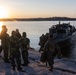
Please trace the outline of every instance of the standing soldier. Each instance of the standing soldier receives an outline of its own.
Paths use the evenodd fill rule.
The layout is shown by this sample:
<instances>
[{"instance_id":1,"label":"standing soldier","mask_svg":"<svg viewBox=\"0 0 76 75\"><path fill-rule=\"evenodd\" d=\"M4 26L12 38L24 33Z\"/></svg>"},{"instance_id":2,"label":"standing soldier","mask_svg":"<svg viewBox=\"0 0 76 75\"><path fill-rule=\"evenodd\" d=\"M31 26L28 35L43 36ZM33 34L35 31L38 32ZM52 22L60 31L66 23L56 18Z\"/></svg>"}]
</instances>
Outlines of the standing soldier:
<instances>
[{"instance_id":1,"label":"standing soldier","mask_svg":"<svg viewBox=\"0 0 76 75\"><path fill-rule=\"evenodd\" d=\"M54 57L55 59L56 54L61 54L61 52L59 46L55 43L53 39L53 35L50 35L49 40L45 43L44 50L46 53L47 61L50 67L50 69L48 70L53 71Z\"/></svg>"},{"instance_id":2,"label":"standing soldier","mask_svg":"<svg viewBox=\"0 0 76 75\"><path fill-rule=\"evenodd\" d=\"M21 33L20 35L19 29L16 29L16 35L20 40L21 37Z\"/></svg>"},{"instance_id":3,"label":"standing soldier","mask_svg":"<svg viewBox=\"0 0 76 75\"><path fill-rule=\"evenodd\" d=\"M2 27L1 36L0 34L2 48L4 52L4 62L9 63L9 35L7 33L7 29L5 25L3 25Z\"/></svg>"},{"instance_id":4,"label":"standing soldier","mask_svg":"<svg viewBox=\"0 0 76 75\"><path fill-rule=\"evenodd\" d=\"M10 38L10 51L11 63L14 71L17 63L17 69L21 71L22 70L21 63L21 57L19 49L20 47L20 43L19 39L16 35L16 32L14 31L12 31L12 34ZM16 59L16 64L15 62Z\"/></svg>"},{"instance_id":5,"label":"standing soldier","mask_svg":"<svg viewBox=\"0 0 76 75\"><path fill-rule=\"evenodd\" d=\"M45 42L45 36L46 35L42 34L39 39L40 40L39 43L40 47L39 52L42 51L43 51L44 46Z\"/></svg>"},{"instance_id":6,"label":"standing soldier","mask_svg":"<svg viewBox=\"0 0 76 75\"><path fill-rule=\"evenodd\" d=\"M22 56L24 61L23 66L27 66L29 62L28 59L28 50L30 45L30 41L26 36L26 32L23 32L22 34L21 41L22 47L21 52L22 50Z\"/></svg>"},{"instance_id":7,"label":"standing soldier","mask_svg":"<svg viewBox=\"0 0 76 75\"><path fill-rule=\"evenodd\" d=\"M38 51L43 51L44 45L45 40L44 42L45 38L45 35L43 33L42 36L41 35L39 39L40 41L39 40L40 50Z\"/></svg>"},{"instance_id":8,"label":"standing soldier","mask_svg":"<svg viewBox=\"0 0 76 75\"><path fill-rule=\"evenodd\" d=\"M39 51L41 54L40 62L41 60L43 63L46 62L46 58L44 50L44 46L47 41L49 37L49 33L44 34L46 35L42 34L42 36L40 38L40 42L39 43L40 47ZM44 53L43 54L43 52L44 52ZM47 66L47 63L46 64Z\"/></svg>"},{"instance_id":9,"label":"standing soldier","mask_svg":"<svg viewBox=\"0 0 76 75\"><path fill-rule=\"evenodd\" d=\"M40 40L39 43L40 47L39 52L42 51L43 51L44 46L48 39L49 35L49 33L44 34L46 35L42 34L39 39Z\"/></svg>"}]
</instances>

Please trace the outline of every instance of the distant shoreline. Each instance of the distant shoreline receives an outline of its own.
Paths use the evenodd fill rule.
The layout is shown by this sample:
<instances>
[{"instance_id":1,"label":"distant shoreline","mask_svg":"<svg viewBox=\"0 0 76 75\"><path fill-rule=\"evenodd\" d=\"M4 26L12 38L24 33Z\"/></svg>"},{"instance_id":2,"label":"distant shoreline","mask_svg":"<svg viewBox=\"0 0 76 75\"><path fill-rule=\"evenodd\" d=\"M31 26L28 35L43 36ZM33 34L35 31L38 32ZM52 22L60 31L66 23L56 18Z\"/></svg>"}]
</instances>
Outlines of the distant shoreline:
<instances>
[{"instance_id":1,"label":"distant shoreline","mask_svg":"<svg viewBox=\"0 0 76 75\"><path fill-rule=\"evenodd\" d=\"M64 17L52 17L48 18L4 18L0 19L0 21L76 21L76 18L72 18Z\"/></svg>"}]
</instances>

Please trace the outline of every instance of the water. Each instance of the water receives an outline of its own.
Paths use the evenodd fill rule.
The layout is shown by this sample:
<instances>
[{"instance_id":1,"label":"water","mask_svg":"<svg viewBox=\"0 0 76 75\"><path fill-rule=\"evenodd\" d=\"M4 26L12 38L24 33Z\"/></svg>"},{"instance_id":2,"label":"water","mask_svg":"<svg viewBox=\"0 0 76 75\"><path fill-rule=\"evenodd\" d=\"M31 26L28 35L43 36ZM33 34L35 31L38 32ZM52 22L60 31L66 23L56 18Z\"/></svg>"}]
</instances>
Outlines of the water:
<instances>
[{"instance_id":1,"label":"water","mask_svg":"<svg viewBox=\"0 0 76 75\"><path fill-rule=\"evenodd\" d=\"M22 32L26 32L27 33L27 36L30 39L30 46L36 49L36 50L39 50L39 45L38 44L39 43L39 38L42 34L46 34L47 32L49 32L49 29L52 25L60 23L58 21L7 21L7 22L2 22L3 24L7 26L8 29L8 34L11 35L12 30L19 29L20 33L22 34ZM74 25L76 27L76 21L61 21L61 23L69 23L70 22L71 25ZM74 44L74 47L73 47L74 52L72 52L72 55L74 55L74 59L76 54L76 50L75 49L76 49L75 44ZM74 38L75 39L75 38ZM76 40L75 40L76 41ZM74 53L74 54L73 54Z\"/></svg>"}]
</instances>

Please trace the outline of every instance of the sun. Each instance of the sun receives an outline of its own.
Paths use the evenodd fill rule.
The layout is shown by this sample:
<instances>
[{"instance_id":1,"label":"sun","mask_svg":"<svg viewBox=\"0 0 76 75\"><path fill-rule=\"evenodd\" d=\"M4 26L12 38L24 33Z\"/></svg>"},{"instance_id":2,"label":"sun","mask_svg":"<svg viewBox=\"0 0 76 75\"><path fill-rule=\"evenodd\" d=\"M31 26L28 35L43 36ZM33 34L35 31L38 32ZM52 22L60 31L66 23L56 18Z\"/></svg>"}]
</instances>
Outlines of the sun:
<instances>
[{"instance_id":1,"label":"sun","mask_svg":"<svg viewBox=\"0 0 76 75\"><path fill-rule=\"evenodd\" d=\"M0 6L0 18L8 18L9 17L8 14L8 10L7 12L6 8Z\"/></svg>"}]
</instances>

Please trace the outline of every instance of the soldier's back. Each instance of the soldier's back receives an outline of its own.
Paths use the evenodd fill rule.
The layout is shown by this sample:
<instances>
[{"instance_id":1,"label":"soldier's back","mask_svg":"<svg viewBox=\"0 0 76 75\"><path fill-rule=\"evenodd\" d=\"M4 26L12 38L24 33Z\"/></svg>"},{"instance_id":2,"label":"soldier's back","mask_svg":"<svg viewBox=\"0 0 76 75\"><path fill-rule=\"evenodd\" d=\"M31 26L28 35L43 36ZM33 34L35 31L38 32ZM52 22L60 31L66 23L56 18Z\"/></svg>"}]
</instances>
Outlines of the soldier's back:
<instances>
[{"instance_id":1,"label":"soldier's back","mask_svg":"<svg viewBox=\"0 0 76 75\"><path fill-rule=\"evenodd\" d=\"M49 41L49 51L55 51L55 43L53 39Z\"/></svg>"},{"instance_id":2,"label":"soldier's back","mask_svg":"<svg viewBox=\"0 0 76 75\"><path fill-rule=\"evenodd\" d=\"M23 46L27 46L29 44L30 40L28 38L22 37L21 38L21 42Z\"/></svg>"}]
</instances>

